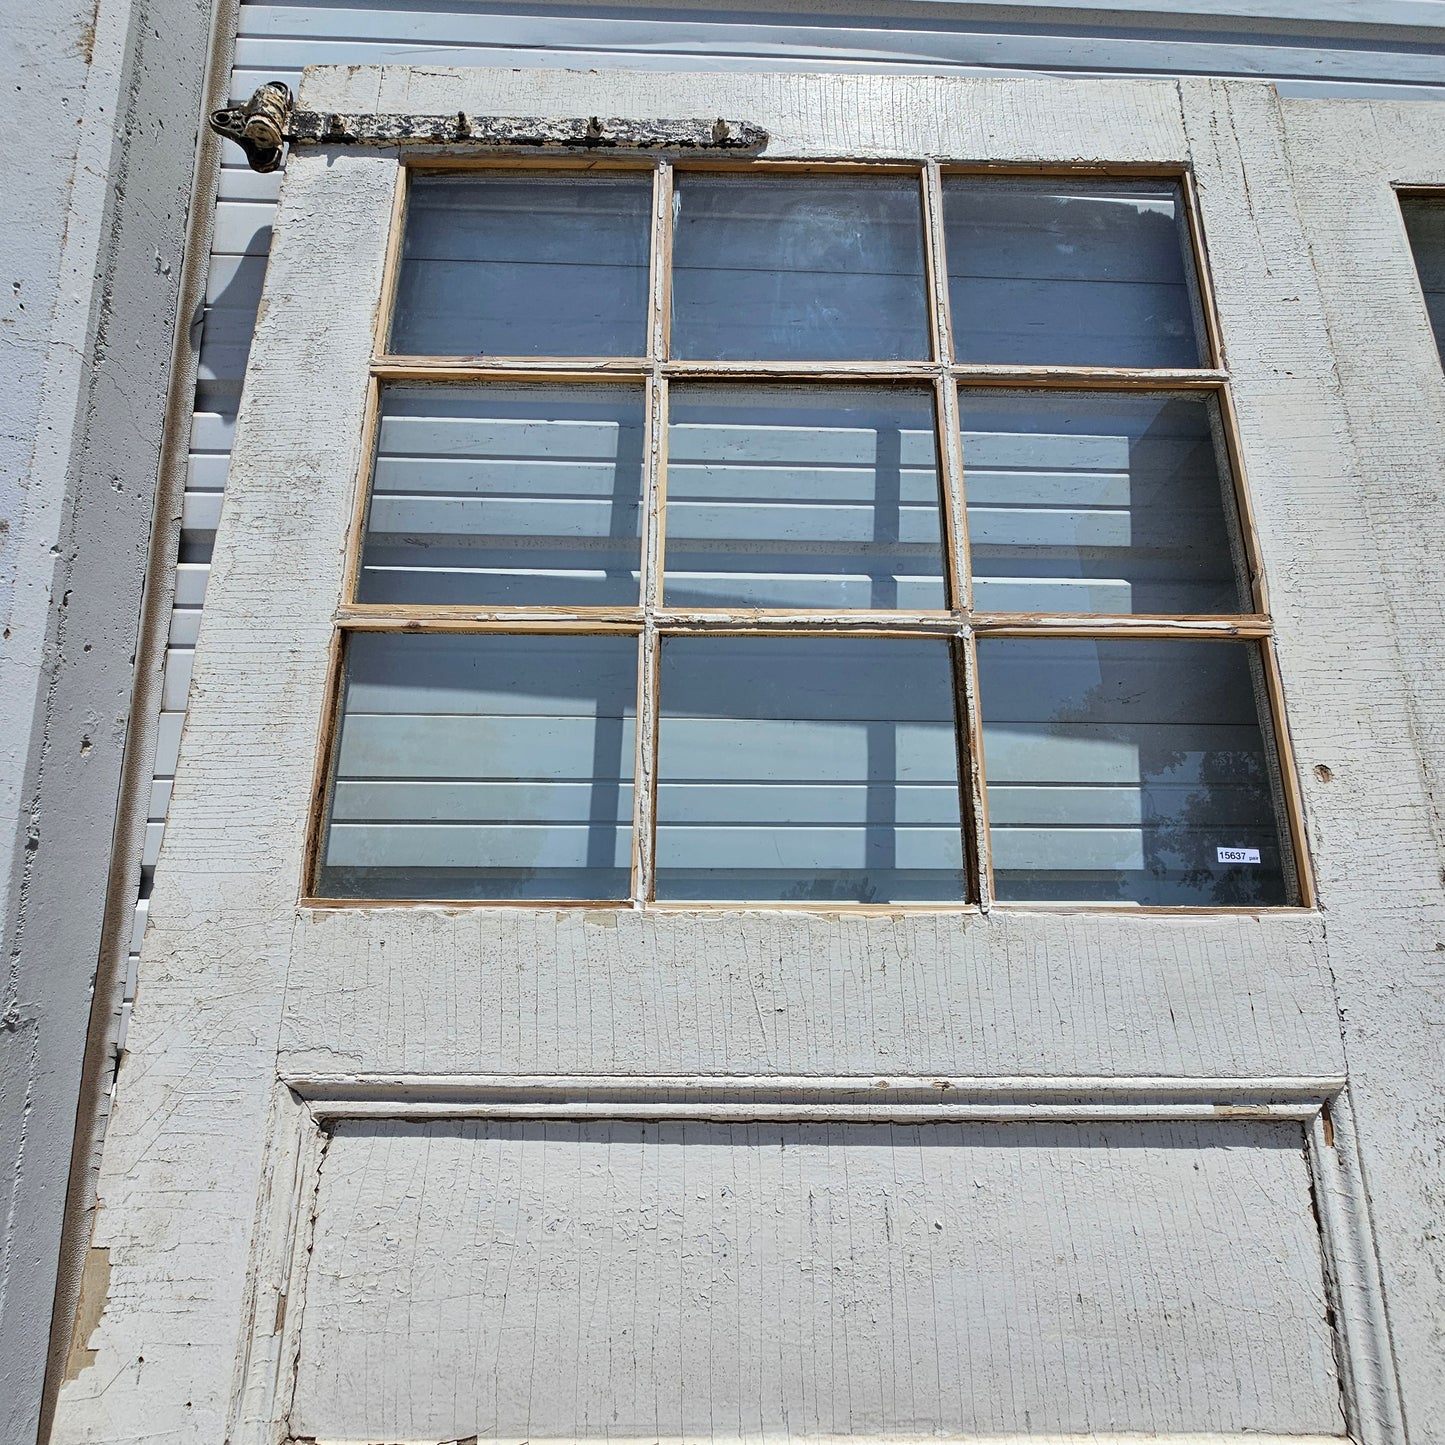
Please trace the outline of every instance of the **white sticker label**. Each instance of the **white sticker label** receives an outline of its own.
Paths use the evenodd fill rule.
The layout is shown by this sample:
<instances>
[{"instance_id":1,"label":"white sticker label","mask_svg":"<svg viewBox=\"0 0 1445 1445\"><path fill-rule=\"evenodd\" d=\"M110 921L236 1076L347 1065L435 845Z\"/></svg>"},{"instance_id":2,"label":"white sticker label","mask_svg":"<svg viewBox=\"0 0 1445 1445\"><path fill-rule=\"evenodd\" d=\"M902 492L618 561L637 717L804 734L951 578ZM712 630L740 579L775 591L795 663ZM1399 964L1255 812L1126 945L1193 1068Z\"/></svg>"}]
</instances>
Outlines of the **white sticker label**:
<instances>
[{"instance_id":1,"label":"white sticker label","mask_svg":"<svg viewBox=\"0 0 1445 1445\"><path fill-rule=\"evenodd\" d=\"M1222 864L1228 863L1235 864L1260 864L1260 850L1252 848L1241 848L1217 847L1217 861Z\"/></svg>"}]
</instances>

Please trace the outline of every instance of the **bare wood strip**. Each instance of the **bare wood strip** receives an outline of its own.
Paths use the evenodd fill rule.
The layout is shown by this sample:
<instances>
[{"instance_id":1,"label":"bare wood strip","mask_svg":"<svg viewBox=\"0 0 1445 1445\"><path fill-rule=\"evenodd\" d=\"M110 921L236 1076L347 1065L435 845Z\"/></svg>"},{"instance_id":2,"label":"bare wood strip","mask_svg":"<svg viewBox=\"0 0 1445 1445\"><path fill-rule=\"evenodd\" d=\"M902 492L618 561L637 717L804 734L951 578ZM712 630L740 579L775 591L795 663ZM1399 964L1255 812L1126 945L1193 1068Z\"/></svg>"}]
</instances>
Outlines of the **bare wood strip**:
<instances>
[{"instance_id":1,"label":"bare wood strip","mask_svg":"<svg viewBox=\"0 0 1445 1445\"><path fill-rule=\"evenodd\" d=\"M796 914L825 917L891 917L903 915L930 915L954 918L983 914L980 905L964 902L869 904L771 901L765 902L712 901L663 902L648 900L639 905L644 913L664 915L692 915L700 913L761 915ZM320 912L331 911L433 909L473 911L488 910L529 910L542 913L577 909L638 911L639 904L630 900L542 899L524 900L504 899L432 898L356 899L303 894L297 906ZM1126 902L1011 902L993 897L989 911L1044 914L1052 916L1107 915L1154 917L1311 917L1314 911L1311 905L1242 907L1176 905L1172 906L1132 905Z\"/></svg>"},{"instance_id":2,"label":"bare wood strip","mask_svg":"<svg viewBox=\"0 0 1445 1445\"><path fill-rule=\"evenodd\" d=\"M354 498L347 532L343 543L345 550L342 587L339 607L346 607L357 595L371 483L375 465L382 385L372 376L368 384L357 472L354 482Z\"/></svg>"},{"instance_id":3,"label":"bare wood strip","mask_svg":"<svg viewBox=\"0 0 1445 1445\"><path fill-rule=\"evenodd\" d=\"M960 635L964 627L959 617L948 613L927 614L847 612L833 613L818 612L772 613L762 611L730 613L672 612L660 608L653 620L664 635L708 634L732 635L788 633L826 635L947 637Z\"/></svg>"},{"instance_id":4,"label":"bare wood strip","mask_svg":"<svg viewBox=\"0 0 1445 1445\"><path fill-rule=\"evenodd\" d=\"M719 173L728 172L849 175L884 174L917 175L922 168L918 159L898 158L884 158L876 160L857 158L835 160L821 159L797 159L782 157L716 157L679 154L672 162L678 171Z\"/></svg>"},{"instance_id":5,"label":"bare wood strip","mask_svg":"<svg viewBox=\"0 0 1445 1445\"><path fill-rule=\"evenodd\" d=\"M939 376L936 381L935 396L947 571L950 599L955 607L966 609L972 606L971 570L968 564L968 539L961 434L956 387L948 376ZM930 312L932 318L935 354L943 364L951 355L951 327L942 216L941 184L936 163L930 163L925 172L923 190Z\"/></svg>"},{"instance_id":6,"label":"bare wood strip","mask_svg":"<svg viewBox=\"0 0 1445 1445\"><path fill-rule=\"evenodd\" d=\"M539 1101L550 1098L565 1104L584 1098L656 1100L660 1094L738 1099L855 1100L909 1099L1002 1100L1071 1103L1087 1100L1148 1102L1165 1099L1203 1101L1213 1105L1287 1103L1309 1104L1316 1111L1346 1086L1344 1074L1282 1076L1068 1075L681 1074L609 1075L426 1073L337 1073L290 1074L282 1082L310 1102L356 1099L480 1099L516 1097Z\"/></svg>"},{"instance_id":7,"label":"bare wood strip","mask_svg":"<svg viewBox=\"0 0 1445 1445\"><path fill-rule=\"evenodd\" d=\"M655 364L669 356L671 314L670 302L673 242L674 168L668 161L661 161L657 168L654 181L654 207L651 238L649 357Z\"/></svg>"},{"instance_id":8,"label":"bare wood strip","mask_svg":"<svg viewBox=\"0 0 1445 1445\"><path fill-rule=\"evenodd\" d=\"M383 380L456 382L500 380L504 381L559 380L582 382L605 380L645 380L651 370L646 359L578 358L402 357L384 356L372 364L372 374Z\"/></svg>"},{"instance_id":9,"label":"bare wood strip","mask_svg":"<svg viewBox=\"0 0 1445 1445\"><path fill-rule=\"evenodd\" d=\"M1112 615L1090 614L1066 615L975 613L970 620L976 633L997 636L1032 636L1100 637L1117 636L1198 638L1203 639L1257 639L1271 635L1270 618L1257 616L1219 616L1171 617L1148 615Z\"/></svg>"},{"instance_id":10,"label":"bare wood strip","mask_svg":"<svg viewBox=\"0 0 1445 1445\"><path fill-rule=\"evenodd\" d=\"M1160 917L1194 917L1208 915L1244 917L1308 916L1312 910L1304 905L1215 906L1211 905L1136 905L1123 901L1098 902L1082 901L1053 902L1045 901L1012 901L995 899L995 910L1023 913L1040 913L1052 915L1094 914Z\"/></svg>"},{"instance_id":11,"label":"bare wood strip","mask_svg":"<svg viewBox=\"0 0 1445 1445\"><path fill-rule=\"evenodd\" d=\"M667 376L679 379L723 378L736 380L761 379L824 381L834 380L845 381L873 380L878 382L931 381L940 371L939 363L929 361L889 361L825 362L790 361L779 362L757 361L691 361L669 360L664 367Z\"/></svg>"},{"instance_id":12,"label":"bare wood strip","mask_svg":"<svg viewBox=\"0 0 1445 1445\"><path fill-rule=\"evenodd\" d=\"M400 1108L392 1099L326 1101L312 1110L327 1120L382 1118L598 1119L640 1121L856 1122L933 1124L967 1122L1070 1122L1219 1119L1310 1122L1318 1112L1317 1103L1255 1103L1233 1106L1191 1101L1054 1103L956 1102L949 1097L916 1104L883 1097L872 1103L743 1102L647 1102L643 1100L552 1102L473 1100L413 1101ZM1170 1436L1135 1437L1138 1445L1159 1445ZM1058 1436L1032 1436L1030 1445L1053 1445ZM1207 1437L1212 1445L1224 1445L1228 1437ZM1334 1445L1345 1445L1344 1437L1326 1437ZM1290 1436L1290 1445L1296 1445L1309 1437ZM1091 1445L1109 1437L1088 1436ZM1250 1444L1264 1437L1249 1435Z\"/></svg>"},{"instance_id":13,"label":"bare wood strip","mask_svg":"<svg viewBox=\"0 0 1445 1445\"><path fill-rule=\"evenodd\" d=\"M1245 471L1237 416L1231 390L1227 386L1219 392L1218 401L1233 489L1233 496L1240 529L1240 540L1248 570L1248 581L1253 602L1257 612L1268 615L1270 608L1268 586L1264 571L1259 535Z\"/></svg>"},{"instance_id":14,"label":"bare wood strip","mask_svg":"<svg viewBox=\"0 0 1445 1445\"><path fill-rule=\"evenodd\" d=\"M652 156L591 151L547 154L536 150L526 154L493 154L466 156L442 150L430 151L420 148L416 152L409 151L401 157L401 163L409 170L429 174L503 170L541 173L607 171L651 171L657 162Z\"/></svg>"},{"instance_id":15,"label":"bare wood strip","mask_svg":"<svg viewBox=\"0 0 1445 1445\"><path fill-rule=\"evenodd\" d=\"M1272 638L1265 638L1260 649L1277 761L1280 773L1280 785L1292 850L1300 907L1315 908L1317 898L1311 854L1309 850L1301 787L1284 703L1283 688Z\"/></svg>"},{"instance_id":16,"label":"bare wood strip","mask_svg":"<svg viewBox=\"0 0 1445 1445\"><path fill-rule=\"evenodd\" d=\"M1175 163L1115 161L1065 161L1040 163L977 160L965 162L942 162L940 168L943 176L989 176L1034 177L1041 179L1089 177L1093 178L1124 177L1134 179L1159 179L1178 180L1190 174L1190 166L1185 160Z\"/></svg>"},{"instance_id":17,"label":"bare wood strip","mask_svg":"<svg viewBox=\"0 0 1445 1445\"><path fill-rule=\"evenodd\" d=\"M645 906L651 898L655 885L656 808L661 645L658 629L649 621L641 635L640 642L637 723L635 730L634 820L632 856L632 902L635 909Z\"/></svg>"},{"instance_id":18,"label":"bare wood strip","mask_svg":"<svg viewBox=\"0 0 1445 1445\"><path fill-rule=\"evenodd\" d=\"M315 912L400 910L438 908L450 910L511 910L527 909L548 912L564 909L606 910L631 909L632 905L625 899L576 899L566 898L523 900L510 899L440 898L373 898L337 898L307 893L300 898L298 906Z\"/></svg>"},{"instance_id":19,"label":"bare wood strip","mask_svg":"<svg viewBox=\"0 0 1445 1445\"><path fill-rule=\"evenodd\" d=\"M971 855L979 909L989 913L994 901L994 875L992 862L982 718L979 696L977 651L974 637L968 636L957 646L958 663L962 676L957 680L962 692L962 735L964 744L960 750L961 786L963 799L966 852Z\"/></svg>"},{"instance_id":20,"label":"bare wood strip","mask_svg":"<svg viewBox=\"0 0 1445 1445\"><path fill-rule=\"evenodd\" d=\"M401 264L405 225L405 215L409 194L409 177L405 167L397 167L386 254L384 258L382 283L375 318L374 355L380 355L386 352Z\"/></svg>"},{"instance_id":21,"label":"bare wood strip","mask_svg":"<svg viewBox=\"0 0 1445 1445\"><path fill-rule=\"evenodd\" d=\"M655 172L650 257L648 348L650 361L645 421L647 441L644 469L645 524L642 593L644 624L639 641L637 716L635 735L631 868L631 898L634 907L643 907L652 893L655 874L655 819L660 660L660 640L651 618L660 601L664 560L667 416L667 384L661 364L667 352L670 321L671 230L673 203L672 167L664 160Z\"/></svg>"},{"instance_id":22,"label":"bare wood strip","mask_svg":"<svg viewBox=\"0 0 1445 1445\"><path fill-rule=\"evenodd\" d=\"M631 618L620 618L603 615L590 617L576 613L567 613L479 618L473 615L400 616L383 611L367 614L350 611L340 621L348 631L431 634L451 633L620 634L639 634L643 626L640 612Z\"/></svg>"},{"instance_id":23,"label":"bare wood strip","mask_svg":"<svg viewBox=\"0 0 1445 1445\"><path fill-rule=\"evenodd\" d=\"M773 633L784 631L824 634L960 636L968 629L991 636L1166 637L1253 640L1272 635L1268 617L1176 617L1092 614L1064 615L978 613L966 620L961 612L773 611L762 609L703 611L628 608L484 609L353 604L336 609L336 623L352 630L405 632L426 631L640 632L646 618L665 634L709 633L726 634Z\"/></svg>"},{"instance_id":24,"label":"bare wood strip","mask_svg":"<svg viewBox=\"0 0 1445 1445\"><path fill-rule=\"evenodd\" d=\"M338 742L344 657L344 635L340 629L334 629L328 646L326 686L319 724L307 813L306 836L303 851L301 891L303 897L308 894L318 873L335 750Z\"/></svg>"},{"instance_id":25,"label":"bare wood strip","mask_svg":"<svg viewBox=\"0 0 1445 1445\"><path fill-rule=\"evenodd\" d=\"M661 369L670 378L691 379L906 382L931 380L945 370L969 386L1006 386L1172 390L1218 390L1227 379L1226 373L1212 369L1189 370L1011 366L965 363L944 367L934 361L784 362L752 361L745 362L665 360ZM383 379L443 381L557 379L584 381L601 378L644 378L650 369L647 358L427 356L385 355L374 360L372 372Z\"/></svg>"},{"instance_id":26,"label":"bare wood strip","mask_svg":"<svg viewBox=\"0 0 1445 1445\"><path fill-rule=\"evenodd\" d=\"M1227 373L1217 369L1117 368L1049 366L1009 366L975 363L959 363L950 368L959 383L974 386L1025 386L1037 388L1066 387L1075 389L1126 388L1141 390L1217 390L1227 379Z\"/></svg>"},{"instance_id":27,"label":"bare wood strip","mask_svg":"<svg viewBox=\"0 0 1445 1445\"><path fill-rule=\"evenodd\" d=\"M1197 189L1192 172L1186 171L1180 178L1192 267L1205 329L1207 354L1211 366L1222 371L1226 370L1225 353L1200 213Z\"/></svg>"}]
</instances>

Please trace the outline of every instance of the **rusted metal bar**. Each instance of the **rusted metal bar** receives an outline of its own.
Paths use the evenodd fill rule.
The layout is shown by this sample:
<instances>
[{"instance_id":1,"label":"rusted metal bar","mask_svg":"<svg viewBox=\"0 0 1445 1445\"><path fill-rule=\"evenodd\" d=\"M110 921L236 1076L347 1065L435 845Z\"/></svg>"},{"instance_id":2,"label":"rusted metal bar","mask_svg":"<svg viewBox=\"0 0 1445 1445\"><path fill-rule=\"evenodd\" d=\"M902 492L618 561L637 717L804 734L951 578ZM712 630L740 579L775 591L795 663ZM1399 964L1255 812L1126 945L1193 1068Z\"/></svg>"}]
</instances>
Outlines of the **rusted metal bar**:
<instances>
[{"instance_id":1,"label":"rusted metal bar","mask_svg":"<svg viewBox=\"0 0 1445 1445\"><path fill-rule=\"evenodd\" d=\"M520 117L473 115L462 111L446 115L350 113L322 112L296 109L288 86L275 80L261 85L246 104L212 112L210 128L241 145L253 170L269 173L282 167L284 145L441 146L494 149L753 152L767 144L768 131L750 122L730 118L636 119L613 117Z\"/></svg>"}]
</instances>

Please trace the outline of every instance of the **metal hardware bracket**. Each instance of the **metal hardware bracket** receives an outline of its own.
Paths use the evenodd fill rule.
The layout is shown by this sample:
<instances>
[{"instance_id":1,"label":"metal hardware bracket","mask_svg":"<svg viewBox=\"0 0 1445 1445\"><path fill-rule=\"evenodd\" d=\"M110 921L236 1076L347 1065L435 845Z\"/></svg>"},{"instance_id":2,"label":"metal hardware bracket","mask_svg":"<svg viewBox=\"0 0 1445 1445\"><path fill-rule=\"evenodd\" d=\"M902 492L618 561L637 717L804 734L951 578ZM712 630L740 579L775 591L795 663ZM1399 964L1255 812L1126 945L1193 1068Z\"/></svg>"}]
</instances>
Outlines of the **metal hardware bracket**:
<instances>
[{"instance_id":1,"label":"metal hardware bracket","mask_svg":"<svg viewBox=\"0 0 1445 1445\"><path fill-rule=\"evenodd\" d=\"M246 104L213 112L208 120L213 131L240 144L252 169L264 173L281 169L285 145L428 146L529 149L757 151L768 142L768 131L752 123L733 119L664 119L642 120L595 116L586 118L480 116L460 112L450 115L326 113L296 109L288 86L277 80L262 84Z\"/></svg>"}]
</instances>

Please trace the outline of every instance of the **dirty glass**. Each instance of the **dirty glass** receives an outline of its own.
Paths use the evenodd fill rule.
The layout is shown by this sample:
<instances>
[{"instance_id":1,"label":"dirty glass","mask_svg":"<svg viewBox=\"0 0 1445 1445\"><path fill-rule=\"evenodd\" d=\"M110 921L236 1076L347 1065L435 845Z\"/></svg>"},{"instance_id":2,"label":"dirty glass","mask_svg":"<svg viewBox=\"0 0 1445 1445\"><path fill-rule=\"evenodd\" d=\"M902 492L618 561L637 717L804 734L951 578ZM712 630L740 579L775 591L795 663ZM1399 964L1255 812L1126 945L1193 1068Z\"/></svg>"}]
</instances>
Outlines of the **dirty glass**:
<instances>
[{"instance_id":1,"label":"dirty glass","mask_svg":"<svg viewBox=\"0 0 1445 1445\"><path fill-rule=\"evenodd\" d=\"M953 684L949 645L944 641L755 636L664 639L661 665L656 858L658 899L832 902L962 901L964 886Z\"/></svg>"},{"instance_id":2,"label":"dirty glass","mask_svg":"<svg viewBox=\"0 0 1445 1445\"><path fill-rule=\"evenodd\" d=\"M977 646L991 847L997 896L1002 900L1124 902L1148 905L1274 906L1296 901L1278 803L1278 783L1255 644L1201 641L981 638Z\"/></svg>"},{"instance_id":3,"label":"dirty glass","mask_svg":"<svg viewBox=\"0 0 1445 1445\"><path fill-rule=\"evenodd\" d=\"M1231 613L1250 610L1237 579L1228 498L1230 487L1214 397L1176 394L964 389L960 394L969 542L976 608L985 611L1190 614Z\"/></svg>"},{"instance_id":4,"label":"dirty glass","mask_svg":"<svg viewBox=\"0 0 1445 1445\"><path fill-rule=\"evenodd\" d=\"M469 356L642 356L646 350L646 309L652 182L646 175L538 175L415 176L411 182L390 347L393 353Z\"/></svg>"},{"instance_id":5,"label":"dirty glass","mask_svg":"<svg viewBox=\"0 0 1445 1445\"><path fill-rule=\"evenodd\" d=\"M637 642L635 638L495 635L418 635L358 632L348 638L338 744L316 890L322 896L357 898L518 899L622 899L629 893Z\"/></svg>"},{"instance_id":6,"label":"dirty glass","mask_svg":"<svg viewBox=\"0 0 1445 1445\"><path fill-rule=\"evenodd\" d=\"M385 387L358 585L358 601L371 603L532 606L638 605L644 397L639 386L429 386Z\"/></svg>"},{"instance_id":7,"label":"dirty glass","mask_svg":"<svg viewBox=\"0 0 1445 1445\"><path fill-rule=\"evenodd\" d=\"M667 476L667 539L664 602L672 607L802 607L938 609L945 606L932 392L905 389L675 385L670 389Z\"/></svg>"},{"instance_id":8,"label":"dirty glass","mask_svg":"<svg viewBox=\"0 0 1445 1445\"><path fill-rule=\"evenodd\" d=\"M887 360L928 358L930 351L924 279L920 189L916 177L705 176L689 174L678 178L673 265L671 355L680 359L775 360Z\"/></svg>"},{"instance_id":9,"label":"dirty glass","mask_svg":"<svg viewBox=\"0 0 1445 1445\"><path fill-rule=\"evenodd\" d=\"M976 363L1129 367L1198 367L1204 359L1196 333L1194 288L1179 185L1168 181L1072 180L948 176L943 182L943 209L955 360Z\"/></svg>"},{"instance_id":10,"label":"dirty glass","mask_svg":"<svg viewBox=\"0 0 1445 1445\"><path fill-rule=\"evenodd\" d=\"M1445 201L1406 197L1401 203L1405 223L1430 321L1441 358L1445 363Z\"/></svg>"}]
</instances>

